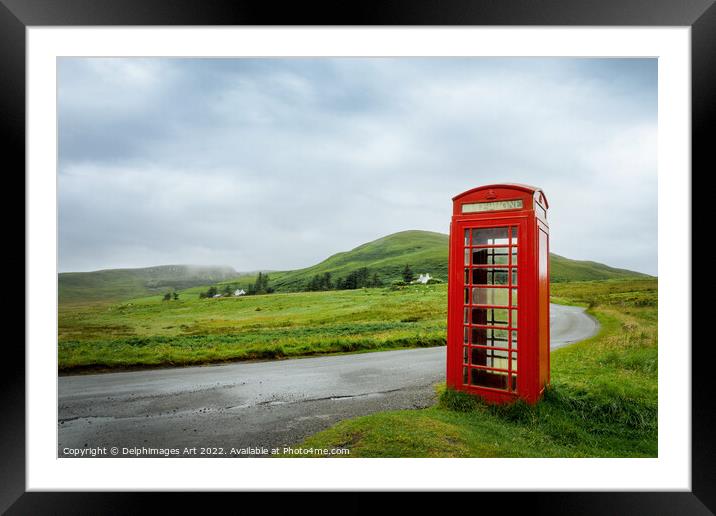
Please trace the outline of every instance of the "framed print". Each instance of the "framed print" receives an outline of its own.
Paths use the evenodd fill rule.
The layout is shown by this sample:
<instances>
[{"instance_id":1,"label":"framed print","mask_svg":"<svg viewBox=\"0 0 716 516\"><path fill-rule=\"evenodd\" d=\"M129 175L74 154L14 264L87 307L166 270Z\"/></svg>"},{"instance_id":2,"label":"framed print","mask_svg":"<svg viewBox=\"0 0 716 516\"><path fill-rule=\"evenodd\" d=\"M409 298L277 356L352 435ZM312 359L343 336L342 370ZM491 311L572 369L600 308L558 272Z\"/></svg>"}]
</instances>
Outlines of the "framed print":
<instances>
[{"instance_id":1,"label":"framed print","mask_svg":"<svg viewBox=\"0 0 716 516\"><path fill-rule=\"evenodd\" d=\"M478 491L492 502L510 490L539 512L613 513L628 510L706 514L716 506L708 376L704 342L691 338L691 169L710 162L709 125L713 120L716 10L710 1L671 5L552 3L538 9L525 1L488 7L468 2L384 4L374 10L291 7L276 13L257 3L148 3L21 2L2 0L2 124L9 153L26 172L26 349L12 348L2 391L7 411L3 434L2 509L11 514L116 510L130 513L147 499L136 493L88 493L92 491Z\"/></svg>"}]
</instances>

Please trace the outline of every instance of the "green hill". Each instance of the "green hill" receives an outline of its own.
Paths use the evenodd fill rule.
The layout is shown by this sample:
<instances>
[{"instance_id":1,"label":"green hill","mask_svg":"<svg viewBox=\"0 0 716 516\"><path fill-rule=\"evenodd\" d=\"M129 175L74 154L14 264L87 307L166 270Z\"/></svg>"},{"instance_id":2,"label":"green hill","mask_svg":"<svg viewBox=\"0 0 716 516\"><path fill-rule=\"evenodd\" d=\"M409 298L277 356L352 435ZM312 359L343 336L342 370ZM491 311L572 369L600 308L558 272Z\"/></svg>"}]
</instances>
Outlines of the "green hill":
<instances>
[{"instance_id":1,"label":"green hill","mask_svg":"<svg viewBox=\"0 0 716 516\"><path fill-rule=\"evenodd\" d=\"M237 276L237 272L232 267L215 267L180 265L166 265L153 267L130 269L112 269L87 272L77 272L59 273L58 278L58 296L61 303L87 302L102 300L122 300L152 295L172 290L178 290L220 281Z\"/></svg>"},{"instance_id":2,"label":"green hill","mask_svg":"<svg viewBox=\"0 0 716 516\"><path fill-rule=\"evenodd\" d=\"M399 280L404 266L408 263L416 274L429 273L434 277L447 280L447 264L448 236L440 233L413 230L396 233L362 245L350 251L338 253L311 267L287 272L270 274L272 286L279 291L302 290L314 275L330 272L334 279L345 277L351 272L366 266L371 273L378 273L384 284Z\"/></svg>"},{"instance_id":3,"label":"green hill","mask_svg":"<svg viewBox=\"0 0 716 516\"><path fill-rule=\"evenodd\" d=\"M401 272L407 263L416 274L428 273L433 277L447 281L448 247L449 235L433 232L412 230L396 233L362 245L350 251L338 253L313 266L299 270L270 273L270 285L278 291L292 291L303 290L314 275L330 272L334 280L345 276L349 273L363 267L368 268L371 274L377 272L384 283L389 283L401 279ZM597 262L572 260L555 254L550 255L551 278L552 282L598 280L634 277L648 277L648 275L623 269L614 268ZM255 276L245 276L237 282L243 285L254 281Z\"/></svg>"},{"instance_id":4,"label":"green hill","mask_svg":"<svg viewBox=\"0 0 716 516\"><path fill-rule=\"evenodd\" d=\"M552 253L550 256L550 278L552 282L581 281L630 278L639 277L646 278L650 277L649 275L625 269L614 268L597 262L572 260Z\"/></svg>"},{"instance_id":5,"label":"green hill","mask_svg":"<svg viewBox=\"0 0 716 516\"><path fill-rule=\"evenodd\" d=\"M401 279L401 272L407 263L416 274L427 273L440 280L447 281L448 245L448 235L434 232L412 230L392 234L357 247L349 251L338 253L311 267L291 271L269 272L270 284L277 292L303 291L314 276L330 272L334 281L365 266L370 274L377 273L385 285ZM59 302L79 302L128 299L158 294L170 290L181 290L197 293L212 284L230 283L245 288L255 281L255 274L240 274L230 267L200 267L181 265L170 265L138 269L118 269L76 273L60 273L59 278ZM644 274L589 261L578 261L551 254L551 278L553 282L613 279L632 277L649 277Z\"/></svg>"}]
</instances>

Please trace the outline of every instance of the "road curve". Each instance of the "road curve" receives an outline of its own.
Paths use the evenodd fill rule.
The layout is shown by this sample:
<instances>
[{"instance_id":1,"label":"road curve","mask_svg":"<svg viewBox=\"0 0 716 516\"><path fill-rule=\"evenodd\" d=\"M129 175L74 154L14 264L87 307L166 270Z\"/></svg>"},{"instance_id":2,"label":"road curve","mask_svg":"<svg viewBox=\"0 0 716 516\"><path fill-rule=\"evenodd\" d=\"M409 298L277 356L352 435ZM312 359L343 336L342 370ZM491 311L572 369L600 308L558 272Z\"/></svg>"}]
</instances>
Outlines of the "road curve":
<instances>
[{"instance_id":1,"label":"road curve","mask_svg":"<svg viewBox=\"0 0 716 516\"><path fill-rule=\"evenodd\" d=\"M292 444L341 420L384 410L427 407L434 402L434 385L445 378L445 346L440 347L262 362L60 377L58 404L58 456L76 456L77 451L117 447L121 457L125 448L140 451L144 448L192 448L211 447L222 448L226 457L235 447L243 457L246 448L279 447ZM591 337L598 329L598 324L580 308L551 304L551 349ZM141 456L162 456L150 451Z\"/></svg>"},{"instance_id":2,"label":"road curve","mask_svg":"<svg viewBox=\"0 0 716 516\"><path fill-rule=\"evenodd\" d=\"M596 334L599 328L598 322L591 316L585 313L585 309L580 307L550 304L550 345L551 351L569 344L584 340Z\"/></svg>"}]
</instances>

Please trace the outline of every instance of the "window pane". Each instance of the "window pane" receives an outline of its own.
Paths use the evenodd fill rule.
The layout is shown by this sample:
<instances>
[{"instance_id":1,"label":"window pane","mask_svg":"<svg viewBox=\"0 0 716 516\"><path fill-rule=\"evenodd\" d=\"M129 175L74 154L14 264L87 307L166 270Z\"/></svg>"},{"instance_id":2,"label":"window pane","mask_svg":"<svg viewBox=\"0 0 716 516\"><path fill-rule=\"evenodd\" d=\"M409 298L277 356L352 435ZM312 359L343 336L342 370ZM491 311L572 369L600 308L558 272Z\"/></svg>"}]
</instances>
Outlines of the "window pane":
<instances>
[{"instance_id":1,"label":"window pane","mask_svg":"<svg viewBox=\"0 0 716 516\"><path fill-rule=\"evenodd\" d=\"M464 268L465 276L465 280L464 280L466 285L470 283L470 270L471 269L467 268L465 270Z\"/></svg>"},{"instance_id":2,"label":"window pane","mask_svg":"<svg viewBox=\"0 0 716 516\"><path fill-rule=\"evenodd\" d=\"M508 269L502 268L477 268L472 270L472 283L479 285L508 285L508 276L509 272Z\"/></svg>"},{"instance_id":3,"label":"window pane","mask_svg":"<svg viewBox=\"0 0 716 516\"><path fill-rule=\"evenodd\" d=\"M518 306L518 289L511 289L512 291L512 301L511 305L514 306Z\"/></svg>"},{"instance_id":4,"label":"window pane","mask_svg":"<svg viewBox=\"0 0 716 516\"><path fill-rule=\"evenodd\" d=\"M511 250L512 255L512 259L511 264L514 265L518 265L518 256L517 247L512 247Z\"/></svg>"},{"instance_id":5,"label":"window pane","mask_svg":"<svg viewBox=\"0 0 716 516\"><path fill-rule=\"evenodd\" d=\"M464 302L465 304L469 304L470 296L470 290L469 288L465 288L464 291Z\"/></svg>"},{"instance_id":6,"label":"window pane","mask_svg":"<svg viewBox=\"0 0 716 516\"><path fill-rule=\"evenodd\" d=\"M507 390L507 373L489 371L472 368L471 371L471 385L488 387Z\"/></svg>"},{"instance_id":7,"label":"window pane","mask_svg":"<svg viewBox=\"0 0 716 516\"><path fill-rule=\"evenodd\" d=\"M518 326L518 311L516 310L512 310L511 313L511 327L513 328L517 328Z\"/></svg>"},{"instance_id":8,"label":"window pane","mask_svg":"<svg viewBox=\"0 0 716 516\"><path fill-rule=\"evenodd\" d=\"M511 390L513 391L517 391L517 375L512 375L512 385ZM464 383L467 383L465 380Z\"/></svg>"},{"instance_id":9,"label":"window pane","mask_svg":"<svg viewBox=\"0 0 716 516\"><path fill-rule=\"evenodd\" d=\"M467 229L465 229L464 234L464 245L467 246L469 245L470 241L469 242L470 231Z\"/></svg>"},{"instance_id":10,"label":"window pane","mask_svg":"<svg viewBox=\"0 0 716 516\"><path fill-rule=\"evenodd\" d=\"M512 369L513 371L517 371L517 354L516 352L512 352Z\"/></svg>"},{"instance_id":11,"label":"window pane","mask_svg":"<svg viewBox=\"0 0 716 516\"><path fill-rule=\"evenodd\" d=\"M464 261L464 265L470 265L470 252L468 247L464 252L465 254Z\"/></svg>"},{"instance_id":12,"label":"window pane","mask_svg":"<svg viewBox=\"0 0 716 516\"><path fill-rule=\"evenodd\" d=\"M512 331L511 334L511 344L513 349L517 349L518 347L518 336L517 338L518 333L516 331Z\"/></svg>"},{"instance_id":13,"label":"window pane","mask_svg":"<svg viewBox=\"0 0 716 516\"><path fill-rule=\"evenodd\" d=\"M517 269L515 268L513 269L512 270L512 284L514 285L518 285L517 273Z\"/></svg>"},{"instance_id":14,"label":"window pane","mask_svg":"<svg viewBox=\"0 0 716 516\"><path fill-rule=\"evenodd\" d=\"M508 369L508 352L499 350L479 348L472 348L471 353L471 365L475 365L498 368L501 369Z\"/></svg>"},{"instance_id":15,"label":"window pane","mask_svg":"<svg viewBox=\"0 0 716 516\"><path fill-rule=\"evenodd\" d=\"M463 347L463 363L468 363L468 347Z\"/></svg>"},{"instance_id":16,"label":"window pane","mask_svg":"<svg viewBox=\"0 0 716 516\"><path fill-rule=\"evenodd\" d=\"M508 247L499 247L495 248L476 248L472 249L472 261L473 265L489 265L502 264L507 265L509 261Z\"/></svg>"},{"instance_id":17,"label":"window pane","mask_svg":"<svg viewBox=\"0 0 716 516\"><path fill-rule=\"evenodd\" d=\"M472 288L472 296L473 304L488 305L505 306L509 306L509 289L499 288Z\"/></svg>"},{"instance_id":18,"label":"window pane","mask_svg":"<svg viewBox=\"0 0 716 516\"><path fill-rule=\"evenodd\" d=\"M473 238L472 245L505 245L509 243L508 236L508 230L507 226L502 228L491 228L473 229Z\"/></svg>"},{"instance_id":19,"label":"window pane","mask_svg":"<svg viewBox=\"0 0 716 516\"><path fill-rule=\"evenodd\" d=\"M512 244L515 245L518 243L518 229L517 227L513 227L512 230Z\"/></svg>"},{"instance_id":20,"label":"window pane","mask_svg":"<svg viewBox=\"0 0 716 516\"><path fill-rule=\"evenodd\" d=\"M476 324L494 326L502 326L507 327L509 323L508 319L509 315L507 309L472 308L472 324Z\"/></svg>"},{"instance_id":21,"label":"window pane","mask_svg":"<svg viewBox=\"0 0 716 516\"><path fill-rule=\"evenodd\" d=\"M468 327L464 327L464 343L467 344L469 339L469 329Z\"/></svg>"},{"instance_id":22,"label":"window pane","mask_svg":"<svg viewBox=\"0 0 716 516\"><path fill-rule=\"evenodd\" d=\"M469 314L470 316L469 310L468 308L464 308L464 324L468 324L469 322Z\"/></svg>"},{"instance_id":23,"label":"window pane","mask_svg":"<svg viewBox=\"0 0 716 516\"><path fill-rule=\"evenodd\" d=\"M463 384L468 384L468 367L463 367Z\"/></svg>"},{"instance_id":24,"label":"window pane","mask_svg":"<svg viewBox=\"0 0 716 516\"><path fill-rule=\"evenodd\" d=\"M480 328L472 328L472 339L471 344L476 345L489 346L506 348L508 347L507 334L507 330Z\"/></svg>"}]
</instances>

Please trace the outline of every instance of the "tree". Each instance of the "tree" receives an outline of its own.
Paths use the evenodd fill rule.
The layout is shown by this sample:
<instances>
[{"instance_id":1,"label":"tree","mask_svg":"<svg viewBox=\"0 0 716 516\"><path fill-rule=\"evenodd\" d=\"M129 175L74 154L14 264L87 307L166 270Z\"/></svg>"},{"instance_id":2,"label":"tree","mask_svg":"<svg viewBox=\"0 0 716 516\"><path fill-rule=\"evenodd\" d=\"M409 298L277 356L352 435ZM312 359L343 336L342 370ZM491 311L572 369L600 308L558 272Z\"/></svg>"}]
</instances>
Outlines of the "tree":
<instances>
[{"instance_id":1,"label":"tree","mask_svg":"<svg viewBox=\"0 0 716 516\"><path fill-rule=\"evenodd\" d=\"M369 286L375 287L379 287L383 285L383 284L378 274L379 273L374 273L372 278L371 281L371 285Z\"/></svg>"},{"instance_id":2,"label":"tree","mask_svg":"<svg viewBox=\"0 0 716 516\"><path fill-rule=\"evenodd\" d=\"M356 282L357 284L357 288L367 287L369 283L369 273L367 267L363 267L358 269L356 274L357 274Z\"/></svg>"},{"instance_id":3,"label":"tree","mask_svg":"<svg viewBox=\"0 0 716 516\"><path fill-rule=\"evenodd\" d=\"M344 287L346 289L354 289L358 288L357 285L357 275L356 271L351 271L353 272L349 273L345 280Z\"/></svg>"},{"instance_id":4,"label":"tree","mask_svg":"<svg viewBox=\"0 0 716 516\"><path fill-rule=\"evenodd\" d=\"M415 280L415 275L412 270L408 264L407 263L402 273L403 281L406 283L410 283Z\"/></svg>"},{"instance_id":5,"label":"tree","mask_svg":"<svg viewBox=\"0 0 716 516\"><path fill-rule=\"evenodd\" d=\"M175 292L174 291L172 295L174 300L178 300L179 298L179 294Z\"/></svg>"},{"instance_id":6,"label":"tree","mask_svg":"<svg viewBox=\"0 0 716 516\"><path fill-rule=\"evenodd\" d=\"M249 294L259 294L270 293L274 292L274 289L268 286L269 280L269 275L259 272L254 284L249 286Z\"/></svg>"},{"instance_id":7,"label":"tree","mask_svg":"<svg viewBox=\"0 0 716 516\"><path fill-rule=\"evenodd\" d=\"M310 281L306 285L307 290L327 290L332 289L341 290L367 288L380 287L384 285L377 272L371 274L367 267L362 267L349 273L343 278L337 278L333 284L330 273L325 273L322 275L317 275ZM317 284L317 288L313 287Z\"/></svg>"},{"instance_id":8,"label":"tree","mask_svg":"<svg viewBox=\"0 0 716 516\"><path fill-rule=\"evenodd\" d=\"M317 274L312 277L312 279L308 282L307 286L307 290L310 291L316 291L320 289L320 278L318 274Z\"/></svg>"},{"instance_id":9,"label":"tree","mask_svg":"<svg viewBox=\"0 0 716 516\"><path fill-rule=\"evenodd\" d=\"M213 286L212 286L207 290L206 297L213 298L218 292L217 287Z\"/></svg>"},{"instance_id":10,"label":"tree","mask_svg":"<svg viewBox=\"0 0 716 516\"><path fill-rule=\"evenodd\" d=\"M167 301L171 300L172 295L171 292L166 292L163 298L163 301Z\"/></svg>"},{"instance_id":11,"label":"tree","mask_svg":"<svg viewBox=\"0 0 716 516\"><path fill-rule=\"evenodd\" d=\"M324 273L321 279L321 288L324 290L330 290L334 287L333 286L331 278L331 273L329 272L325 272L327 273Z\"/></svg>"}]
</instances>

